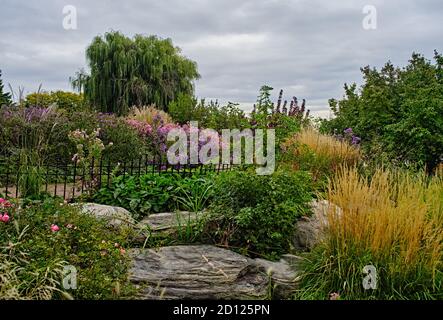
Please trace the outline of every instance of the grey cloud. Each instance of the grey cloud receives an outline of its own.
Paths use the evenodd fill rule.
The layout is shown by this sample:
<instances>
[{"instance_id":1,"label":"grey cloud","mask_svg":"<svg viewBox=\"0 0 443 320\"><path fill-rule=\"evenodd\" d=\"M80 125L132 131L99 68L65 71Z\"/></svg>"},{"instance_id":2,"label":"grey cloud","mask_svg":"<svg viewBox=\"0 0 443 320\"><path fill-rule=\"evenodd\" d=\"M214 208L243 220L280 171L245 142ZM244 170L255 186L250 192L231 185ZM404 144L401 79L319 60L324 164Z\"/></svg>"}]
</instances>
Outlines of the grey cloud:
<instances>
[{"instance_id":1,"label":"grey cloud","mask_svg":"<svg viewBox=\"0 0 443 320\"><path fill-rule=\"evenodd\" d=\"M35 90L41 82L46 90L62 89L70 90L68 78L85 65L84 50L94 37L112 29L121 31L128 35L139 33L170 37L183 50L183 54L198 62L202 78L196 85L198 96L226 101L240 102L242 106L250 106L256 98L260 86L265 83L275 87L275 96L282 87L288 99L293 95L307 99L309 105L316 115L328 116L327 100L332 97L339 98L343 93L343 83L361 82L360 67L367 65L380 66L389 60L398 65L404 65L413 51L421 52L431 59L434 48L443 52L441 20L443 5L440 0L373 1L359 0L328 1L324 0L217 0L127 1L45 0L39 1L3 0L0 13L0 67L3 71L4 80L14 86L23 85L29 91ZM78 30L68 32L62 28L62 7L68 4L74 5L78 10ZM362 8L369 3L378 9L378 30L367 31L362 28L363 13Z\"/></svg>"}]
</instances>

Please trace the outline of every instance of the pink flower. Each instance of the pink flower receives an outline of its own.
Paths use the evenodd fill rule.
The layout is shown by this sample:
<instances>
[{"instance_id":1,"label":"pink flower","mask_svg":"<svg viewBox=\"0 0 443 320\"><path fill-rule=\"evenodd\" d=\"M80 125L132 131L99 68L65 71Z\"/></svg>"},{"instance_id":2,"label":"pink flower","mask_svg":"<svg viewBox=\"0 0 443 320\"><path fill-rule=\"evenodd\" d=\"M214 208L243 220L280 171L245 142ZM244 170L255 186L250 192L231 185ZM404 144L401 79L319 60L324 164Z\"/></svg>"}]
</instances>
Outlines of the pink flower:
<instances>
[{"instance_id":1,"label":"pink flower","mask_svg":"<svg viewBox=\"0 0 443 320\"><path fill-rule=\"evenodd\" d=\"M54 232L58 232L60 230L59 226L58 226L54 224L52 224L51 227L51 231Z\"/></svg>"},{"instance_id":2,"label":"pink flower","mask_svg":"<svg viewBox=\"0 0 443 320\"><path fill-rule=\"evenodd\" d=\"M6 200L4 198L0 198L0 204L4 203Z\"/></svg>"},{"instance_id":3,"label":"pink flower","mask_svg":"<svg viewBox=\"0 0 443 320\"><path fill-rule=\"evenodd\" d=\"M1 218L0 218L2 222L7 223L10 219L9 215L6 213L5 212L3 216L0 215Z\"/></svg>"},{"instance_id":4,"label":"pink flower","mask_svg":"<svg viewBox=\"0 0 443 320\"><path fill-rule=\"evenodd\" d=\"M329 299L332 300L340 300L340 294L335 292L333 294L332 292L329 296Z\"/></svg>"}]
</instances>

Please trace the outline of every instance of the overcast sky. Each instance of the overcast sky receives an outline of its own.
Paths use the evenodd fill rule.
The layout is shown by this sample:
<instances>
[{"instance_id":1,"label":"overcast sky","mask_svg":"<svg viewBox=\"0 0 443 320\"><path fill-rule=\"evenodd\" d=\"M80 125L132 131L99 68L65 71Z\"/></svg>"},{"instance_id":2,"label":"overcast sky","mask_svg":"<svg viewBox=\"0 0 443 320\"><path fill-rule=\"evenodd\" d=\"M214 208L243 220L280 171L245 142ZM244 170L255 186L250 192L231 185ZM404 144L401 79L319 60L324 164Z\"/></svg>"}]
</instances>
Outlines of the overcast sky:
<instances>
[{"instance_id":1,"label":"overcast sky","mask_svg":"<svg viewBox=\"0 0 443 320\"><path fill-rule=\"evenodd\" d=\"M15 87L24 86L26 92L35 91L41 82L45 90L71 90L69 79L79 69L86 66L84 52L93 37L111 30L118 30L131 36L137 33L157 35L164 38L169 37L181 48L184 55L197 62L202 77L196 84L196 94L201 97L252 105L262 84L267 84L275 88L274 96L283 88L288 99L292 96L306 99L315 116L329 116L327 99L342 97L344 83L361 82L360 67L367 65L379 67L389 60L398 65L405 65L414 50L432 59L434 49L443 52L443 1L439 0L363 0L250 0L246 1L236 0L71 0L2 0L0 7L0 67L3 71L3 80ZM77 30L64 30L63 25L63 7L72 4L77 10ZM365 16L362 9L367 5L373 5L377 10L377 29L364 30L362 22Z\"/></svg>"}]
</instances>

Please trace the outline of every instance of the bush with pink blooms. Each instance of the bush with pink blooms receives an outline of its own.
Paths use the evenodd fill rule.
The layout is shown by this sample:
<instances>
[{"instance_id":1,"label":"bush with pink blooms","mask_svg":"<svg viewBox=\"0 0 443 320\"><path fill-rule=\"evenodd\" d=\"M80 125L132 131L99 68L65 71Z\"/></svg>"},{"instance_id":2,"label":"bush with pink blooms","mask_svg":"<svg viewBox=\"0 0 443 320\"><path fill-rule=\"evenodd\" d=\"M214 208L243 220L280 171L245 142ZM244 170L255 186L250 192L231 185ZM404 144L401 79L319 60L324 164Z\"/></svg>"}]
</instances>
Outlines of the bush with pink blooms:
<instances>
[{"instance_id":1,"label":"bush with pink blooms","mask_svg":"<svg viewBox=\"0 0 443 320\"><path fill-rule=\"evenodd\" d=\"M4 224L8 223L13 215L13 211L15 210L15 205L9 201L3 198L0 198L0 223L4 223Z\"/></svg>"},{"instance_id":2,"label":"bush with pink blooms","mask_svg":"<svg viewBox=\"0 0 443 320\"><path fill-rule=\"evenodd\" d=\"M132 230L123 228L117 229L111 229L104 221L98 220L92 216L82 214L78 208L52 199L20 208L5 199L0 199L0 210L2 217L0 224L0 272L11 281L5 282L0 279L0 293L5 293L0 299L62 299L66 298L83 299L112 299L127 298L132 295L133 289L127 282L128 257L126 251L135 236ZM77 289L73 290L64 289L61 282L63 278L63 270L64 266L74 266L77 271ZM5 292L14 293L8 296Z\"/></svg>"}]
</instances>

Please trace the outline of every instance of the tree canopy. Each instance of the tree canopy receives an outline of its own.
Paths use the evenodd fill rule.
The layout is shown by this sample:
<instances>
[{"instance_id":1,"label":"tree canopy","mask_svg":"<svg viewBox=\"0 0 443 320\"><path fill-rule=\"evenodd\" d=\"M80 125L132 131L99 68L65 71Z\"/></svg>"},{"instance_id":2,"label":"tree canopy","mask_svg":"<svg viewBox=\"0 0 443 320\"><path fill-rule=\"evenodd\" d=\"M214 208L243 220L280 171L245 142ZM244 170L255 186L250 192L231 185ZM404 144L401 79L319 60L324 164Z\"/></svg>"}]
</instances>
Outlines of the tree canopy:
<instances>
[{"instance_id":1,"label":"tree canopy","mask_svg":"<svg viewBox=\"0 0 443 320\"><path fill-rule=\"evenodd\" d=\"M72 81L73 87L84 92L85 98L100 111L121 114L125 114L132 105L142 105L155 104L158 108L166 110L169 103L175 99L179 93L194 94L194 81L200 77L197 68L197 64L182 55L180 48L174 46L171 39L161 39L155 36L149 36L137 35L132 38L126 37L121 32L107 32L104 36L97 36L86 50L86 56L90 71L90 75L81 70Z\"/></svg>"},{"instance_id":2,"label":"tree canopy","mask_svg":"<svg viewBox=\"0 0 443 320\"><path fill-rule=\"evenodd\" d=\"M349 85L345 84L345 94L342 100L330 99L330 106L335 116L333 120L325 121L322 125L322 129L331 133L341 133L347 128L352 128L355 133L362 138L362 144L369 155L386 158L399 164L415 164L427 166L428 170L432 170L441 160L443 156L443 57L435 51L434 62L426 59L421 55L414 53L407 66L403 68L394 67L389 61L380 71L369 67L362 68L364 83L359 89L356 84Z\"/></svg>"},{"instance_id":3,"label":"tree canopy","mask_svg":"<svg viewBox=\"0 0 443 320\"><path fill-rule=\"evenodd\" d=\"M0 107L3 105L8 105L12 103L11 96L11 94L10 93L4 92L4 87L2 79L1 78L2 72L0 69Z\"/></svg>"}]
</instances>

